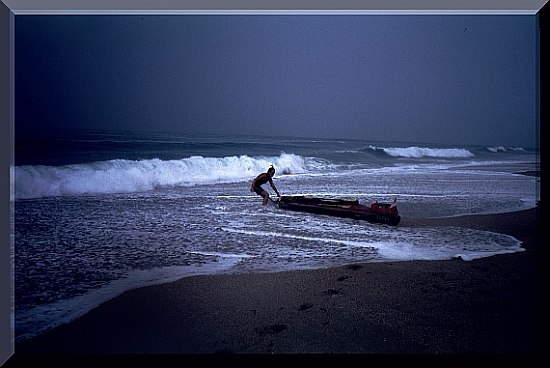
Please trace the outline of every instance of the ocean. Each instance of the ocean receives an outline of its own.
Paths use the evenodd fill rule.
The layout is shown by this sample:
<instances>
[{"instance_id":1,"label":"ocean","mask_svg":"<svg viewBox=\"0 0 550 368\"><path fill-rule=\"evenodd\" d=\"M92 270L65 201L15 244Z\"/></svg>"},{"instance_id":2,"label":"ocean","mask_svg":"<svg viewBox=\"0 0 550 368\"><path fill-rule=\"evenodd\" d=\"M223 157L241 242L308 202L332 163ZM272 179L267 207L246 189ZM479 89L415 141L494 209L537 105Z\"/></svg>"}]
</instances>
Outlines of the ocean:
<instances>
[{"instance_id":1,"label":"ocean","mask_svg":"<svg viewBox=\"0 0 550 368\"><path fill-rule=\"evenodd\" d=\"M399 213L405 218L439 217L506 212L533 208L541 197L538 178L517 173L539 169L540 152L532 147L442 145L364 140L316 139L273 137L196 136L181 134L82 131L69 134L15 136L14 161L11 167L12 247L15 341L20 341L77 318L102 303L129 289L171 281L190 275L243 272L262 272L325 267L364 262L383 262L461 258L465 261L524 250L518 240L507 235L455 227L398 227L349 219L288 211L261 204L261 197L249 191L252 179L273 164L276 169L274 182L281 195L305 195L357 199L362 203L397 201ZM274 197L274 191L266 184L265 189Z\"/></svg>"}]
</instances>

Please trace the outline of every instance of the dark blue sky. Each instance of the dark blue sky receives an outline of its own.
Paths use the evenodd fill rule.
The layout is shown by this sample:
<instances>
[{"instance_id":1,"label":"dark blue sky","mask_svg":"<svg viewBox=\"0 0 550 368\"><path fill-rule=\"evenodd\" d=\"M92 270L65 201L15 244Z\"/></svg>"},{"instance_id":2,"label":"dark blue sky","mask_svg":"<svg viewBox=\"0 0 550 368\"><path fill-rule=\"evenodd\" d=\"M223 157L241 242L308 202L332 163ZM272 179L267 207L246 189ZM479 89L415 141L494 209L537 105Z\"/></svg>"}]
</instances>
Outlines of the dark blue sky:
<instances>
[{"instance_id":1,"label":"dark blue sky","mask_svg":"<svg viewBox=\"0 0 550 368\"><path fill-rule=\"evenodd\" d=\"M15 135L45 129L87 128L197 133L294 136L318 138L352 138L437 143L464 143L534 147L538 130L537 95L537 17L526 15L242 15L78 15L56 16L21 15L15 17Z\"/></svg>"}]
</instances>

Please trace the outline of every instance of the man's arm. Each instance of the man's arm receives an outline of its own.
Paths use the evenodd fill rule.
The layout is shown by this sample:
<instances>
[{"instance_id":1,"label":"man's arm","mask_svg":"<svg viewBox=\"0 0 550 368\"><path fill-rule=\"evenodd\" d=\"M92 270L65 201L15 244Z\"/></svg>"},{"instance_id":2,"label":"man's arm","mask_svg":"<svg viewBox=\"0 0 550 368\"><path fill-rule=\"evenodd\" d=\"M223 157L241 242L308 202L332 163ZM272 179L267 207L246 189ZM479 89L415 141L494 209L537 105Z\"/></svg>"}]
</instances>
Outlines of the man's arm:
<instances>
[{"instance_id":1,"label":"man's arm","mask_svg":"<svg viewBox=\"0 0 550 368\"><path fill-rule=\"evenodd\" d=\"M280 195L273 182L271 178L270 179L269 181L271 186L277 195L279 198L280 196Z\"/></svg>"}]
</instances>

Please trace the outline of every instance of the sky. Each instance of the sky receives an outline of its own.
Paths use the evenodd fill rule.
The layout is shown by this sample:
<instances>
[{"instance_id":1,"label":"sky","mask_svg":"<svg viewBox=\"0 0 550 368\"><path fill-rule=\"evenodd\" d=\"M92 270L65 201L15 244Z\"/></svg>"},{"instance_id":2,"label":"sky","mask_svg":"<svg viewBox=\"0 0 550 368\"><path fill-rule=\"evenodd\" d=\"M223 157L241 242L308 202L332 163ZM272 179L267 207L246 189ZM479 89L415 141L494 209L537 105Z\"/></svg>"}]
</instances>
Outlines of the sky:
<instances>
[{"instance_id":1,"label":"sky","mask_svg":"<svg viewBox=\"0 0 550 368\"><path fill-rule=\"evenodd\" d=\"M395 15L365 14L349 15L137 15L16 15L15 23L15 137L29 132L80 129L155 131L192 134L252 135L404 141L449 144L478 144L535 147L539 132L538 95L538 28L536 15Z\"/></svg>"}]
</instances>

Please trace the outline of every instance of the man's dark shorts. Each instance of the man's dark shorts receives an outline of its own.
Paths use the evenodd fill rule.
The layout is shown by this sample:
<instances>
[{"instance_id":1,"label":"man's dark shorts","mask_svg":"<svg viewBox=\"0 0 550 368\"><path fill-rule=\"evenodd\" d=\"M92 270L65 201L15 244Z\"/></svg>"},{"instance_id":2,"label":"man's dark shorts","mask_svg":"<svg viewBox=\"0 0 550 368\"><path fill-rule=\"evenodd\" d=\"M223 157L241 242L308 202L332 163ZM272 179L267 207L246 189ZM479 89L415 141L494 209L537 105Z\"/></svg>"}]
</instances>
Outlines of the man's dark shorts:
<instances>
[{"instance_id":1,"label":"man's dark shorts","mask_svg":"<svg viewBox=\"0 0 550 368\"><path fill-rule=\"evenodd\" d=\"M260 194L265 190L260 186L256 185L254 188L254 190L258 195L262 195Z\"/></svg>"}]
</instances>

